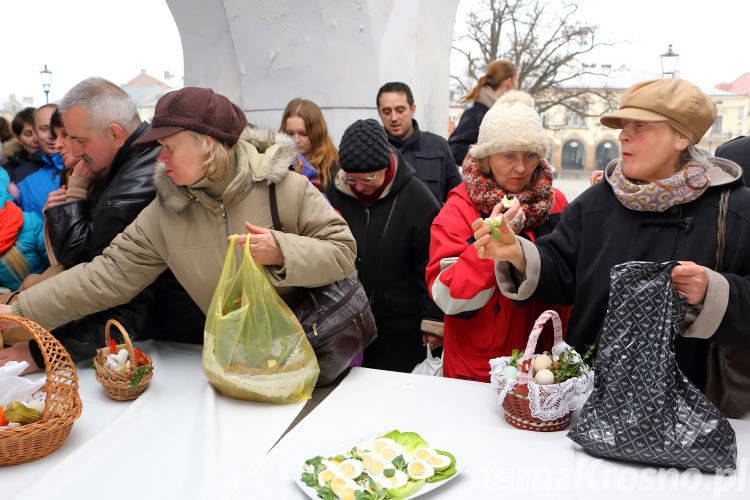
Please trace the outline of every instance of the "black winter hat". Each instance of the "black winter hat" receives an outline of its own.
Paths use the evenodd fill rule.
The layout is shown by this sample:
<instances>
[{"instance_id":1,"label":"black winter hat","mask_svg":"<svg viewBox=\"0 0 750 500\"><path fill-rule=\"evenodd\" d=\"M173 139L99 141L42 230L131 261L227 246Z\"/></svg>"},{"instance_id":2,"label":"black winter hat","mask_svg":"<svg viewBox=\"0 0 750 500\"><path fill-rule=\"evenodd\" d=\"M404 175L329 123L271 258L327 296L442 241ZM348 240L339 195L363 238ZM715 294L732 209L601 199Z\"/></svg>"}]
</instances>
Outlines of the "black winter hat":
<instances>
[{"instance_id":1,"label":"black winter hat","mask_svg":"<svg viewBox=\"0 0 750 500\"><path fill-rule=\"evenodd\" d=\"M390 166L391 160L391 149L384 129L374 118L364 120L357 120L346 129L342 137L339 149L339 164L342 170L348 173L368 173L384 169Z\"/></svg>"}]
</instances>

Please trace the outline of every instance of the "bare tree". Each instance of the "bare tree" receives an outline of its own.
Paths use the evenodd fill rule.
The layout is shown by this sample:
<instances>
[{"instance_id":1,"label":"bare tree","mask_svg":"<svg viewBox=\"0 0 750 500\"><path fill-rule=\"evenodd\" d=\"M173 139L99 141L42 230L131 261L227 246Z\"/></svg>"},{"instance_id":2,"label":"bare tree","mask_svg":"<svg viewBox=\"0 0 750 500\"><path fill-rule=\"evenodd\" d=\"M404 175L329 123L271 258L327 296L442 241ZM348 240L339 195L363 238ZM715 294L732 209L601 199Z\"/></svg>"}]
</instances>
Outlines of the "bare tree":
<instances>
[{"instance_id":1,"label":"bare tree","mask_svg":"<svg viewBox=\"0 0 750 500\"><path fill-rule=\"evenodd\" d=\"M519 87L528 92L535 98L538 111L542 112L556 105L560 105L586 116L592 97L597 96L613 104L616 98L608 89L577 85L585 75L606 76L594 66L583 63L583 57L598 47L612 44L599 41L596 36L598 27L577 20L578 6L574 1L556 0L475 0L476 7L469 12L465 24L465 32L454 40L453 49L464 55L467 70L465 76L451 75L454 93L467 93L493 60L503 57L512 61L519 67Z\"/></svg>"}]
</instances>

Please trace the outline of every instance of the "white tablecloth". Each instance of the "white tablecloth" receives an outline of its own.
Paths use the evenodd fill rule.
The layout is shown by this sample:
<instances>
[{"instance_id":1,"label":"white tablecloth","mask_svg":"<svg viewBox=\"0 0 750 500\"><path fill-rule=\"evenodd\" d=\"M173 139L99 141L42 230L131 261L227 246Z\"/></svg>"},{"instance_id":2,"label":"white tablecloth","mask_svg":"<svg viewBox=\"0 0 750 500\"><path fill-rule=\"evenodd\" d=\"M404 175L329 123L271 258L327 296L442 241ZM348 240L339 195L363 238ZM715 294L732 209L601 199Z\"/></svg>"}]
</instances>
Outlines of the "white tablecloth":
<instances>
[{"instance_id":1,"label":"white tablecloth","mask_svg":"<svg viewBox=\"0 0 750 500\"><path fill-rule=\"evenodd\" d=\"M153 357L154 375L145 393L132 402L119 402L108 398L89 365L78 364L78 372L83 411L62 447L48 456L30 463L0 468L0 489L3 498L13 498L22 492L25 498L87 499L221 498L230 496L297 416L304 404L277 405L242 401L225 397L214 390L203 374L201 364L201 346L149 341L136 344Z\"/></svg>"},{"instance_id":2,"label":"white tablecloth","mask_svg":"<svg viewBox=\"0 0 750 500\"><path fill-rule=\"evenodd\" d=\"M321 454L347 450L366 437L394 430L419 432L431 446L453 452L465 468L455 479L430 494L429 498L467 499L472 498L545 498L613 499L617 498L702 499L749 499L750 421L731 420L737 435L739 468L734 475L727 477L642 466L591 457L565 436L567 432L543 433L517 430L506 423L494 392L489 384L357 368L314 410L282 439L232 498L243 499L273 498L300 499L307 497L292 480L298 477L305 459Z\"/></svg>"}]
</instances>

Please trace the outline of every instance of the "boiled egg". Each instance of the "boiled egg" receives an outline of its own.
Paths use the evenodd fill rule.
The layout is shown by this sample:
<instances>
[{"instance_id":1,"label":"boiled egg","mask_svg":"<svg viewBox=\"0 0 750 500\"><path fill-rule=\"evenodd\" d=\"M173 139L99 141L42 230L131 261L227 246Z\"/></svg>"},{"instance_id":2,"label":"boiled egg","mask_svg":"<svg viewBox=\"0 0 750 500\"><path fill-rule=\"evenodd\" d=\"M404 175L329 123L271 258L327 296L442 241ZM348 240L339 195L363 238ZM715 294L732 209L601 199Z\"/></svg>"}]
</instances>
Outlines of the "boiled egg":
<instances>
[{"instance_id":1,"label":"boiled egg","mask_svg":"<svg viewBox=\"0 0 750 500\"><path fill-rule=\"evenodd\" d=\"M336 471L329 469L325 469L318 474L318 484L321 486L325 486L329 482L333 480L337 475Z\"/></svg>"},{"instance_id":2,"label":"boiled egg","mask_svg":"<svg viewBox=\"0 0 750 500\"><path fill-rule=\"evenodd\" d=\"M339 498L343 500L354 500L356 496L356 491L363 491L364 488L353 481L345 478L343 483L336 483L337 488L335 490L332 483L331 488L337 496Z\"/></svg>"},{"instance_id":3,"label":"boiled egg","mask_svg":"<svg viewBox=\"0 0 750 500\"><path fill-rule=\"evenodd\" d=\"M340 475L336 475L332 481L331 479L330 487L333 492L337 495L339 495L342 489L347 486L356 488L358 486L353 481L344 477Z\"/></svg>"},{"instance_id":4,"label":"boiled egg","mask_svg":"<svg viewBox=\"0 0 750 500\"><path fill-rule=\"evenodd\" d=\"M428 458L437 454L432 448L424 447L420 447L415 450L414 455L414 460L420 460L424 461Z\"/></svg>"},{"instance_id":5,"label":"boiled egg","mask_svg":"<svg viewBox=\"0 0 750 500\"><path fill-rule=\"evenodd\" d=\"M430 477L434 475L435 471L433 467L426 462L418 460L410 463L407 467L407 473L410 478L417 480L425 479Z\"/></svg>"},{"instance_id":6,"label":"boiled egg","mask_svg":"<svg viewBox=\"0 0 750 500\"><path fill-rule=\"evenodd\" d=\"M408 478L407 474L400 470L394 468L394 475L390 477L386 477L384 474L379 476L375 479L376 482L381 484L383 488L398 488L404 486L408 482Z\"/></svg>"},{"instance_id":7,"label":"boiled egg","mask_svg":"<svg viewBox=\"0 0 750 500\"><path fill-rule=\"evenodd\" d=\"M360 455L362 459L362 464L365 470L369 470L370 463L374 460L381 460L380 455L374 452L365 452Z\"/></svg>"},{"instance_id":8,"label":"boiled egg","mask_svg":"<svg viewBox=\"0 0 750 500\"><path fill-rule=\"evenodd\" d=\"M435 471L441 471L446 469L450 466L451 462L451 458L445 455L435 454L437 455L427 458L426 463L434 468Z\"/></svg>"},{"instance_id":9,"label":"boiled egg","mask_svg":"<svg viewBox=\"0 0 750 500\"><path fill-rule=\"evenodd\" d=\"M362 473L364 468L362 461L355 459L347 459L338 464L338 469L340 474L347 478L352 479L359 477Z\"/></svg>"},{"instance_id":10,"label":"boiled egg","mask_svg":"<svg viewBox=\"0 0 750 500\"><path fill-rule=\"evenodd\" d=\"M379 453L386 447L395 447L399 445L396 442L389 438L379 438L374 440L372 444L372 450L373 450Z\"/></svg>"},{"instance_id":11,"label":"boiled egg","mask_svg":"<svg viewBox=\"0 0 750 500\"><path fill-rule=\"evenodd\" d=\"M393 446L387 446L381 449L379 453L384 460L392 461L396 457L400 455L404 455L405 451L403 447L399 445Z\"/></svg>"},{"instance_id":12,"label":"boiled egg","mask_svg":"<svg viewBox=\"0 0 750 500\"><path fill-rule=\"evenodd\" d=\"M370 461L368 465L367 470L371 475L378 475L382 474L385 469L389 469L394 468L391 462L385 460L378 456Z\"/></svg>"}]
</instances>

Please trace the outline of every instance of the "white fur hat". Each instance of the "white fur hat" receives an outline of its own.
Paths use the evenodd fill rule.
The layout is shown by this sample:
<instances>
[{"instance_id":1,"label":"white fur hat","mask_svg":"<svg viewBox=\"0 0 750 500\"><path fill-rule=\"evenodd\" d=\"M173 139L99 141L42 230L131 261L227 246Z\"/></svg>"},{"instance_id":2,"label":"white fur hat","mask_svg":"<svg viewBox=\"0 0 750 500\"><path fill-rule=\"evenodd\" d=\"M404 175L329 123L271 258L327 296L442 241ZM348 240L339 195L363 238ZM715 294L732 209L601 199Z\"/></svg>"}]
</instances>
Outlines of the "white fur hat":
<instances>
[{"instance_id":1,"label":"white fur hat","mask_svg":"<svg viewBox=\"0 0 750 500\"><path fill-rule=\"evenodd\" d=\"M528 93L520 91L508 91L494 103L491 109L487 111L480 125L477 144L471 146L469 153L475 158L480 159L485 158L497 153L515 151L530 151L538 154L541 159L546 159L550 146L549 139L543 127L540 117L534 108L535 104L533 99Z\"/></svg>"}]
</instances>

